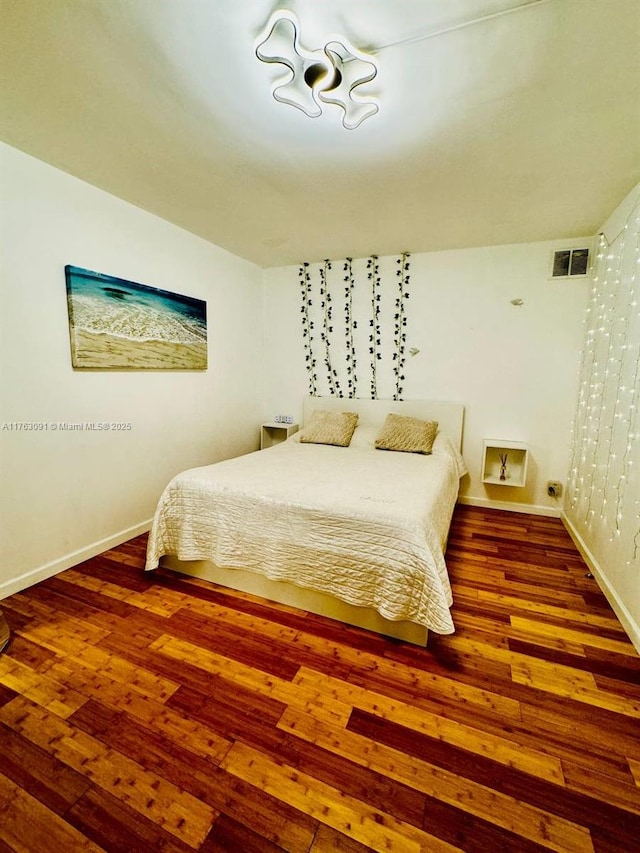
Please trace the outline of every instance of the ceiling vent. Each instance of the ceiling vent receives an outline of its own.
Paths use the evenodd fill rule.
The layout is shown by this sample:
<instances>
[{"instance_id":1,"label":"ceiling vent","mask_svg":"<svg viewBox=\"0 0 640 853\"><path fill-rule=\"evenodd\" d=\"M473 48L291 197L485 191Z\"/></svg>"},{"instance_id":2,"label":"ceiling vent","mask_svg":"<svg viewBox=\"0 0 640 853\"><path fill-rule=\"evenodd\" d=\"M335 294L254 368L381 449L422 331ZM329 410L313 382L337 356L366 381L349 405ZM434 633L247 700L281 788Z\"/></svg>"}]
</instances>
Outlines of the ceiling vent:
<instances>
[{"instance_id":1,"label":"ceiling vent","mask_svg":"<svg viewBox=\"0 0 640 853\"><path fill-rule=\"evenodd\" d=\"M574 249L564 249L555 251L552 257L550 278L563 278L586 277L589 273L589 248L578 248Z\"/></svg>"}]
</instances>

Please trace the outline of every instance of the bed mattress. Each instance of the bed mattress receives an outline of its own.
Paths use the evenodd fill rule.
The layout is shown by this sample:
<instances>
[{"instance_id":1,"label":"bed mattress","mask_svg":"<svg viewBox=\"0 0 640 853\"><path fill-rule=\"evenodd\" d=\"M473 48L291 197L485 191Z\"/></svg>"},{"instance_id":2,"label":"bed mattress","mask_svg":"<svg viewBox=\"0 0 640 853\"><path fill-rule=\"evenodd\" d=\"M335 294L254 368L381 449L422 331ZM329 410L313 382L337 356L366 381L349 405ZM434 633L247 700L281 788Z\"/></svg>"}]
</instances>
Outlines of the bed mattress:
<instances>
[{"instance_id":1,"label":"bed mattress","mask_svg":"<svg viewBox=\"0 0 640 853\"><path fill-rule=\"evenodd\" d=\"M450 611L452 596L443 552L464 466L462 458L451 442L438 436L431 456L375 450L370 443L345 448L301 443L293 438L271 448L178 474L166 487L156 510L148 546L146 570L156 569L163 555L172 555L183 561L206 560L225 568L240 568L320 591L357 606L371 607L388 620L409 620L442 634L454 632Z\"/></svg>"}]
</instances>

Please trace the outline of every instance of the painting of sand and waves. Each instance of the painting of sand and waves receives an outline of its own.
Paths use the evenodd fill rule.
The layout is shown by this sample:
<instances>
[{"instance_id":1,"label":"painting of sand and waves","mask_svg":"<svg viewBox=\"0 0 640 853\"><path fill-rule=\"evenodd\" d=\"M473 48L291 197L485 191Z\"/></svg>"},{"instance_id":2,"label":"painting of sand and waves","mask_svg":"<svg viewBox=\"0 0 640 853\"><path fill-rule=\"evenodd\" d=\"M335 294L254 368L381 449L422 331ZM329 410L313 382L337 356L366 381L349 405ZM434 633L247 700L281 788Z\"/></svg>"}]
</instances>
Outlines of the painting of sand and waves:
<instances>
[{"instance_id":1,"label":"painting of sand and waves","mask_svg":"<svg viewBox=\"0 0 640 853\"><path fill-rule=\"evenodd\" d=\"M148 369L201 370L207 368L207 322L205 301L68 265L65 268L72 361L73 367L83 369Z\"/></svg>"}]
</instances>

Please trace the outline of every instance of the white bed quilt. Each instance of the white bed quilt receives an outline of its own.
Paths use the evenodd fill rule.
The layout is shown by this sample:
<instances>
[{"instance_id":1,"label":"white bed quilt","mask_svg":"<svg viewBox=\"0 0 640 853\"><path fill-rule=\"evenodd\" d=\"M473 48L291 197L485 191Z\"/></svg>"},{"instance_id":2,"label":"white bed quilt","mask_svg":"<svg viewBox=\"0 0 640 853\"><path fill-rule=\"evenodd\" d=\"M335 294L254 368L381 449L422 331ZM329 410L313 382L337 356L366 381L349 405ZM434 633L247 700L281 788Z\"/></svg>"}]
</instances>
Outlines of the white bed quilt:
<instances>
[{"instance_id":1,"label":"white bed quilt","mask_svg":"<svg viewBox=\"0 0 640 853\"><path fill-rule=\"evenodd\" d=\"M462 474L466 471L462 457L447 439L437 437L431 456L361 448L303 444L291 439L272 448L181 473L168 484L158 504L148 542L147 571L156 568L162 555L173 555L184 561L207 560L226 568L238 567L327 593L354 605L372 607L388 620L410 620L442 635L455 631L450 613L452 594L444 558L444 548Z\"/></svg>"}]
</instances>

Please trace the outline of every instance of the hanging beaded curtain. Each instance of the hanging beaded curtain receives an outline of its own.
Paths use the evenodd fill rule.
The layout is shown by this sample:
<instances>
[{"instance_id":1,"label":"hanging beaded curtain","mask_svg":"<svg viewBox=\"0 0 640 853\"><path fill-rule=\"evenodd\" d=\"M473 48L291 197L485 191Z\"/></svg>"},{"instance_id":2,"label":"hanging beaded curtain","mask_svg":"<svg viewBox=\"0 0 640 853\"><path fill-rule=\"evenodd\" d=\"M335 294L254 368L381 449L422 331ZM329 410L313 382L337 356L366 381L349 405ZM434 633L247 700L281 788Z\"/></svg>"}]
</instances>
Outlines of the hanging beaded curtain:
<instances>
[{"instance_id":1,"label":"hanging beaded curtain","mask_svg":"<svg viewBox=\"0 0 640 853\"><path fill-rule=\"evenodd\" d=\"M396 261L397 290L393 304L389 297L392 289L384 286L379 257L374 254L361 263L359 275L352 258L346 258L342 264L343 311L337 308L339 289L333 263L328 260L313 266L304 261L299 267L299 277L302 303L300 310L302 322L305 359L311 396L326 393L332 396L353 398L363 394L357 366L367 359L358 356L358 349L368 348L369 396L377 400L379 392L379 371L383 368L393 376L393 399L403 399L407 319L405 302L409 297L409 253L404 252ZM363 329L358 338L359 326Z\"/></svg>"},{"instance_id":2,"label":"hanging beaded curtain","mask_svg":"<svg viewBox=\"0 0 640 853\"><path fill-rule=\"evenodd\" d=\"M640 319L638 283L638 269L640 262L640 203L637 203L620 233L608 243L603 234L600 239L587 314L585 339L580 363L578 397L572 433L572 444L567 493L566 514L590 542L592 538L606 540L615 551L620 566L640 562L640 346Z\"/></svg>"}]
</instances>

